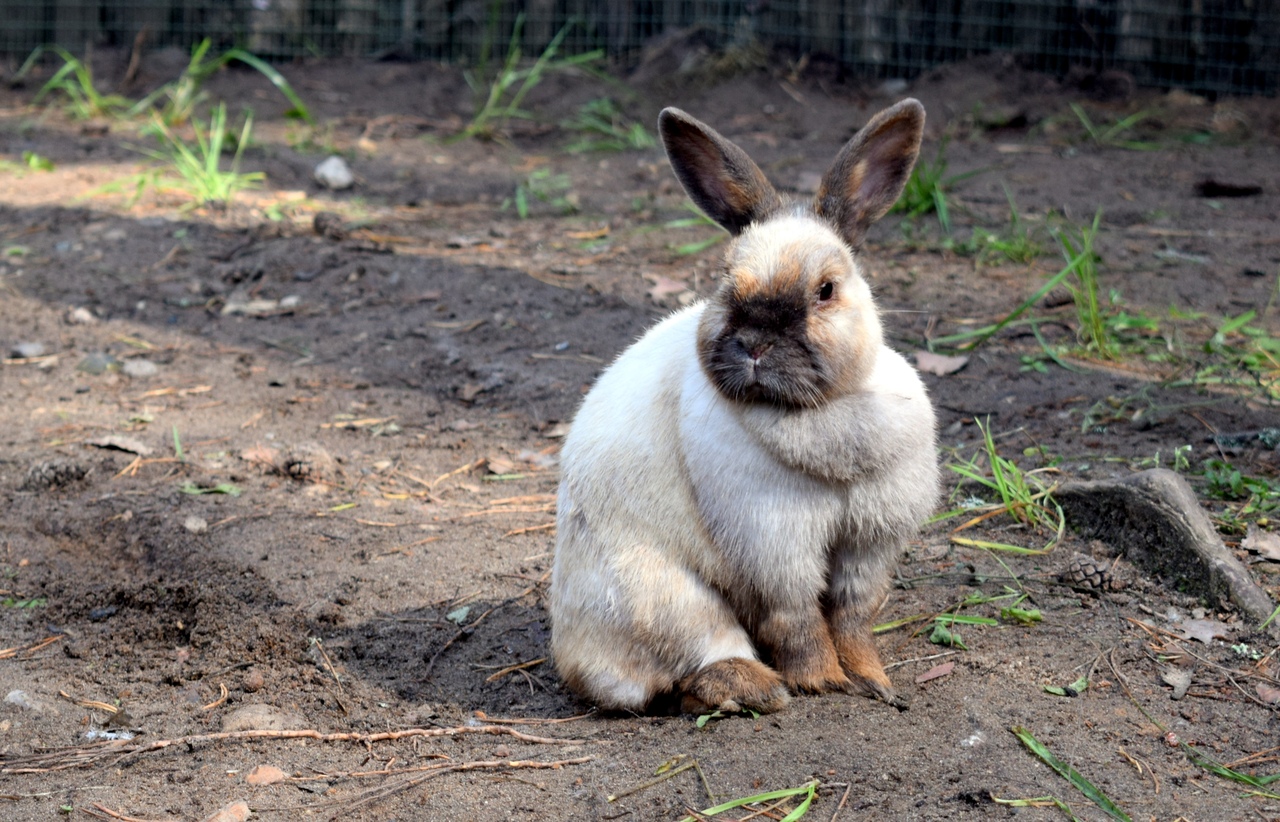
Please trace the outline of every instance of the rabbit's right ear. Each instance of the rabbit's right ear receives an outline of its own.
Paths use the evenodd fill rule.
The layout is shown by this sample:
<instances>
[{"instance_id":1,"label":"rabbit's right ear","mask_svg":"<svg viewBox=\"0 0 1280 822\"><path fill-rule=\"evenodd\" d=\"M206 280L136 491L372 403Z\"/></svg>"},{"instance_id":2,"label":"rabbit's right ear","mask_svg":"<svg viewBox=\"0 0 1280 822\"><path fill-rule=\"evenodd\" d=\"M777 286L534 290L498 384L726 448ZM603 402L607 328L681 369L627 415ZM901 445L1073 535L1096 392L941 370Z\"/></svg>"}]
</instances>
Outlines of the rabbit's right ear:
<instances>
[{"instance_id":1,"label":"rabbit's right ear","mask_svg":"<svg viewBox=\"0 0 1280 822\"><path fill-rule=\"evenodd\" d=\"M742 149L706 125L678 109L668 107L659 116L658 126L670 163L687 194L704 213L735 236L753 222L761 221L782 206L781 198L757 166Z\"/></svg>"}]
</instances>

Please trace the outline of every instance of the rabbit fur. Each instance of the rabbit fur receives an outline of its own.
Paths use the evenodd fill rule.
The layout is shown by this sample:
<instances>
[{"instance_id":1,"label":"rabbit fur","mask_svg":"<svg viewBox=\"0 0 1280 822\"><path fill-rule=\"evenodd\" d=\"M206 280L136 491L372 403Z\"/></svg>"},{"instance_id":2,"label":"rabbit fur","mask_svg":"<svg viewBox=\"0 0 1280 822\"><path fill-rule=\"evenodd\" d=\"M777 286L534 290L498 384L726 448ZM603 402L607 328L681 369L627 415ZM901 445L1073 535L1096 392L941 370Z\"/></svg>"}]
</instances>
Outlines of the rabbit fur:
<instances>
[{"instance_id":1,"label":"rabbit fur","mask_svg":"<svg viewBox=\"0 0 1280 822\"><path fill-rule=\"evenodd\" d=\"M786 203L742 149L676 108L663 110L658 124L673 167L693 201L732 234L716 294L669 317L647 332L605 371L584 400L562 450L556 548L549 599L553 656L563 680L584 697L605 709L644 710L657 696L680 695L686 710L779 710L794 692L850 691L893 702L895 696L871 636L871 620L885 599L898 553L935 506L938 490L934 414L916 370L884 344L877 311L854 255L867 229L899 196L918 154L925 113L917 100L906 100L874 117L839 153L812 203Z\"/></svg>"}]
</instances>

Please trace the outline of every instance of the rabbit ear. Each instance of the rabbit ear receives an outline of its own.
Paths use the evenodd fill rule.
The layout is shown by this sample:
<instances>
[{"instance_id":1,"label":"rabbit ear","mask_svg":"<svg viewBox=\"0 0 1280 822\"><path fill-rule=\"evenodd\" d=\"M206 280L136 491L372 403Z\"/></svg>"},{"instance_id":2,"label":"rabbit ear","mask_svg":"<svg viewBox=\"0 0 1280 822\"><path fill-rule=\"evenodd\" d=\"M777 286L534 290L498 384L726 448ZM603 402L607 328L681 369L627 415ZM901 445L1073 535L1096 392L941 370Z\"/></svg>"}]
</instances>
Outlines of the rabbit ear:
<instances>
[{"instance_id":1,"label":"rabbit ear","mask_svg":"<svg viewBox=\"0 0 1280 822\"><path fill-rule=\"evenodd\" d=\"M676 108L665 108L659 116L658 127L670 162L685 191L701 210L732 234L737 235L752 222L760 221L782 206L781 198L757 166L743 150L706 125Z\"/></svg>"},{"instance_id":2,"label":"rabbit ear","mask_svg":"<svg viewBox=\"0 0 1280 822\"><path fill-rule=\"evenodd\" d=\"M843 147L823 179L814 204L816 213L831 223L851 247L858 248L868 228L891 208L901 194L917 158L922 138L925 113L920 101L908 98L876 115Z\"/></svg>"}]
</instances>

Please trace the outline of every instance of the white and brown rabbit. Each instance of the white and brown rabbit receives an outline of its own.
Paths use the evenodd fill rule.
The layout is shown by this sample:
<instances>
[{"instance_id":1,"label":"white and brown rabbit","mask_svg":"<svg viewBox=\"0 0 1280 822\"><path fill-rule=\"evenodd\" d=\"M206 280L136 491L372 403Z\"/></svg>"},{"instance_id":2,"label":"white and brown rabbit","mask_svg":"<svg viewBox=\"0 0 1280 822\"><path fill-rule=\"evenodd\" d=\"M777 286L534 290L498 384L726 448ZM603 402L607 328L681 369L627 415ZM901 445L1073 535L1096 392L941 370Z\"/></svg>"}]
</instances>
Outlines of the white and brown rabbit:
<instances>
[{"instance_id":1,"label":"white and brown rabbit","mask_svg":"<svg viewBox=\"0 0 1280 822\"><path fill-rule=\"evenodd\" d=\"M886 597L898 552L936 504L935 417L915 369L884 344L876 307L853 254L869 226L893 205L911 172L921 140L925 112L916 100L906 100L876 115L838 154L812 203L787 203L743 150L694 118L672 107L662 111L658 124L671 164L692 201L733 235L715 295L657 324L605 371L585 399L563 448L556 551L549 599L554 659L571 688L603 708L642 710L658 695L681 694L686 710L781 710L792 692L851 691L893 702L894 693L872 639L871 620Z\"/></svg>"}]
</instances>

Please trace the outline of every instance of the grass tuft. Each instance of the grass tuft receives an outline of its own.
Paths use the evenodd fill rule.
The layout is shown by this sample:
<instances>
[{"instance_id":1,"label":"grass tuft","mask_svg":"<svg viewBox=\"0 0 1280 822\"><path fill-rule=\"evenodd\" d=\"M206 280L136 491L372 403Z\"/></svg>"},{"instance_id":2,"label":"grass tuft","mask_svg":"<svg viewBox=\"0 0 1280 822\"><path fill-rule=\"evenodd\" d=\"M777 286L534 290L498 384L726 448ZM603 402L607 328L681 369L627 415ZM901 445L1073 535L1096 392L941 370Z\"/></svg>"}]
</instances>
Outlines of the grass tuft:
<instances>
[{"instance_id":1,"label":"grass tuft","mask_svg":"<svg viewBox=\"0 0 1280 822\"><path fill-rule=\"evenodd\" d=\"M1117 822L1131 822L1131 818L1099 789L1072 767L1062 761L1040 742L1025 727L1015 726L1011 730L1024 745L1058 774L1068 780L1072 785L1106 813L1109 817Z\"/></svg>"}]
</instances>

